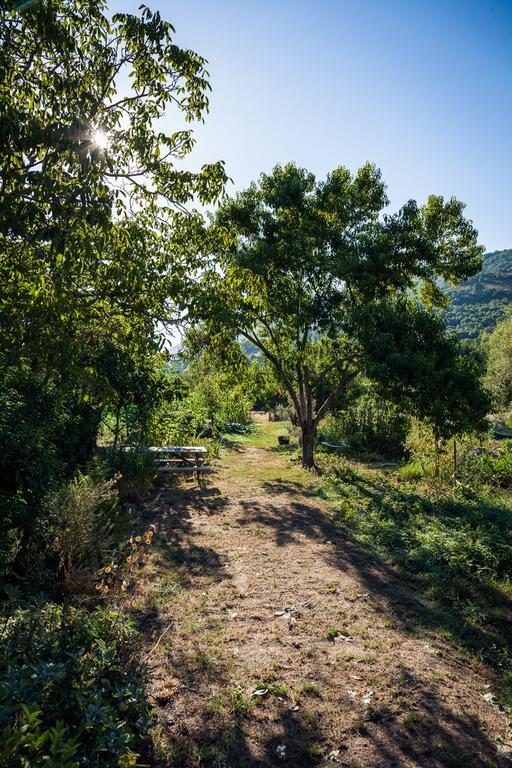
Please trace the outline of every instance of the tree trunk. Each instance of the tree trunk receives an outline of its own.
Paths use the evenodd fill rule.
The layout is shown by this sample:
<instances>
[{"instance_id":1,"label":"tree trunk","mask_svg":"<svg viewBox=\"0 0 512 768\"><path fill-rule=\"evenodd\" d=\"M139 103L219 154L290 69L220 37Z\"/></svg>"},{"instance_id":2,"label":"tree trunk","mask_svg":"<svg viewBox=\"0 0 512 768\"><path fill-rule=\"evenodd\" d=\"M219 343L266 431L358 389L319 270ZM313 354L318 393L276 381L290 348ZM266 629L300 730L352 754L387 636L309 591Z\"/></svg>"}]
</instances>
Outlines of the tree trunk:
<instances>
[{"instance_id":1,"label":"tree trunk","mask_svg":"<svg viewBox=\"0 0 512 768\"><path fill-rule=\"evenodd\" d=\"M116 419L114 437L114 450L118 449L117 448L120 430L120 420L121 404L120 400L117 405L116 412Z\"/></svg>"},{"instance_id":2,"label":"tree trunk","mask_svg":"<svg viewBox=\"0 0 512 768\"><path fill-rule=\"evenodd\" d=\"M309 469L316 469L314 458L314 445L316 434L316 425L311 422L303 422L302 427L302 438L301 442L302 446L302 467Z\"/></svg>"}]
</instances>

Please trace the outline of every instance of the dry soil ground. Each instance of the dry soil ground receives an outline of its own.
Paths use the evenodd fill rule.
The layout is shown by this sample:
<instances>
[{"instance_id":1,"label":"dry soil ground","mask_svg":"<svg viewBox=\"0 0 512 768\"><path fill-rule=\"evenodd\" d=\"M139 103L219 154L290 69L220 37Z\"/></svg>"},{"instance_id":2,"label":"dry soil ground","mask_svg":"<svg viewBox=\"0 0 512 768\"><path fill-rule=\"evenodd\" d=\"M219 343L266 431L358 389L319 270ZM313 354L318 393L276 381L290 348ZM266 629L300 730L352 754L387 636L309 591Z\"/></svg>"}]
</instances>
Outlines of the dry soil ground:
<instances>
[{"instance_id":1,"label":"dry soil ground","mask_svg":"<svg viewBox=\"0 0 512 768\"><path fill-rule=\"evenodd\" d=\"M331 508L314 495L314 480L275 449L275 428L259 423L257 435L224 451L204 490L191 481L174 488L160 488L146 504L145 518L160 525L157 541L141 575L130 605L142 624L150 670L150 697L155 709L155 762L163 766L268 767L344 766L382 768L390 766L487 766L512 765L498 755L495 739L505 732L505 719L490 702L493 681L482 667L464 659L433 630L432 608L388 566L358 549L334 524Z\"/></svg>"}]
</instances>

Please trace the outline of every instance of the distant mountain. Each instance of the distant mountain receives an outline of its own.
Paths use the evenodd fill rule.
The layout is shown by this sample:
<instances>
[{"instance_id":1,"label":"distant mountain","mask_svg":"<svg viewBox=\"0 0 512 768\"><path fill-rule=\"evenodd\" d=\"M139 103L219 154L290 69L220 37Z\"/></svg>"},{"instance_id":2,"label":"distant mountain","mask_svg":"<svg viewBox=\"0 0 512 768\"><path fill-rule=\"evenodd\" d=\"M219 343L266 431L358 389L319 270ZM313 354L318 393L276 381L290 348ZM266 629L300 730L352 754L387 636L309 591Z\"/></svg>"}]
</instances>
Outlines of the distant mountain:
<instances>
[{"instance_id":1,"label":"distant mountain","mask_svg":"<svg viewBox=\"0 0 512 768\"><path fill-rule=\"evenodd\" d=\"M261 358L261 352L258 347L257 347L250 342L246 340L240 340L240 345L245 354L250 361Z\"/></svg>"},{"instance_id":2,"label":"distant mountain","mask_svg":"<svg viewBox=\"0 0 512 768\"><path fill-rule=\"evenodd\" d=\"M447 325L454 329L460 339L477 339L483 331L492 331L496 325L504 316L507 307L512 305L512 249L485 253L482 271L457 287L448 287L447 290L451 297L452 303L446 313Z\"/></svg>"}]
</instances>

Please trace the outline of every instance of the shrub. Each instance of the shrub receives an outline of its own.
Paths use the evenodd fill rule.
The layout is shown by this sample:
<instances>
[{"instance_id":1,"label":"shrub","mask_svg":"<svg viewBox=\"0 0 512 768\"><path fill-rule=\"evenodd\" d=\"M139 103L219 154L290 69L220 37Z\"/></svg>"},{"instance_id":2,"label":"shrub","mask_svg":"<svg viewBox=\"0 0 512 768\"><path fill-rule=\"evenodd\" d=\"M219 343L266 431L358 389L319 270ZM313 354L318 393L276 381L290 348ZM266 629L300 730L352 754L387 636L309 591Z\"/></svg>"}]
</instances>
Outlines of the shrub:
<instances>
[{"instance_id":1,"label":"shrub","mask_svg":"<svg viewBox=\"0 0 512 768\"><path fill-rule=\"evenodd\" d=\"M431 477L437 475L441 481L449 482L453 481L454 465L453 443L456 442L457 450L457 466L456 479L477 491L482 486L508 489L512 487L512 444L509 440L500 444L489 436L464 434L455 436L450 442L442 441L436 444L432 430L428 425L413 418L406 443L407 448L414 461L399 471L401 479L417 479L422 475L407 476L413 466L420 469L424 477Z\"/></svg>"},{"instance_id":2,"label":"shrub","mask_svg":"<svg viewBox=\"0 0 512 768\"><path fill-rule=\"evenodd\" d=\"M399 469L398 474L401 480L407 482L419 480L423 475L423 470L421 466L418 462L411 461L409 462Z\"/></svg>"},{"instance_id":3,"label":"shrub","mask_svg":"<svg viewBox=\"0 0 512 768\"><path fill-rule=\"evenodd\" d=\"M171 410L164 410L158 413L151 423L148 435L148 443L155 445L176 445L185 444L195 439L204 428L207 417L206 411L199 407L196 408L189 398Z\"/></svg>"},{"instance_id":4,"label":"shrub","mask_svg":"<svg viewBox=\"0 0 512 768\"><path fill-rule=\"evenodd\" d=\"M25 559L26 547L36 527L46 525L42 517L41 501L51 487L63 481L75 472L77 467L89 459L94 446L98 415L88 404L78 404L65 392L60 390L34 372L22 367L2 370L0 385L0 513L3 523L2 540L0 544L0 576L8 577L15 570L20 573L29 569Z\"/></svg>"},{"instance_id":5,"label":"shrub","mask_svg":"<svg viewBox=\"0 0 512 768\"><path fill-rule=\"evenodd\" d=\"M431 426L419 419L413 418L410 423L410 428L405 443L407 451L416 465L420 467L423 475L427 477L437 476L440 480L450 480L453 475L453 454L447 441L436 441Z\"/></svg>"},{"instance_id":6,"label":"shrub","mask_svg":"<svg viewBox=\"0 0 512 768\"><path fill-rule=\"evenodd\" d=\"M328 416L323 423L322 427L323 431L328 433L332 442L338 443L345 442L350 446L357 449L366 449L392 458L401 457L404 453L404 447L409 423L409 419L393 404L376 395L371 388L367 387L353 405Z\"/></svg>"},{"instance_id":7,"label":"shrub","mask_svg":"<svg viewBox=\"0 0 512 768\"><path fill-rule=\"evenodd\" d=\"M110 547L114 546L120 535L120 531L126 529L126 520L118 503L118 494L116 488L117 476L109 480L99 479L78 473L76 477L64 484L44 499L42 519L49 539L49 554L55 556L58 573L68 582L72 581L77 570L83 568L96 568L102 560L102 554ZM36 547L39 540L36 536Z\"/></svg>"},{"instance_id":8,"label":"shrub","mask_svg":"<svg viewBox=\"0 0 512 768\"><path fill-rule=\"evenodd\" d=\"M0 764L17 768L50 766L54 768L105 768L135 765L148 725L148 713L144 698L144 673L133 654L136 635L127 617L120 612L110 609L99 609L89 612L83 609L46 603L26 609L19 609L5 619L0 654Z\"/></svg>"},{"instance_id":9,"label":"shrub","mask_svg":"<svg viewBox=\"0 0 512 768\"><path fill-rule=\"evenodd\" d=\"M156 477L156 470L155 457L145 447L140 447L134 450L126 451L122 449L108 449L102 452L101 458L96 464L95 473L100 477L116 478L119 495L122 502L138 503L151 487Z\"/></svg>"},{"instance_id":10,"label":"shrub","mask_svg":"<svg viewBox=\"0 0 512 768\"><path fill-rule=\"evenodd\" d=\"M459 476L467 483L474 485L486 485L508 489L512 488L512 445L510 441L498 447L489 441L487 445L479 446L475 445L468 452L460 466Z\"/></svg>"}]
</instances>

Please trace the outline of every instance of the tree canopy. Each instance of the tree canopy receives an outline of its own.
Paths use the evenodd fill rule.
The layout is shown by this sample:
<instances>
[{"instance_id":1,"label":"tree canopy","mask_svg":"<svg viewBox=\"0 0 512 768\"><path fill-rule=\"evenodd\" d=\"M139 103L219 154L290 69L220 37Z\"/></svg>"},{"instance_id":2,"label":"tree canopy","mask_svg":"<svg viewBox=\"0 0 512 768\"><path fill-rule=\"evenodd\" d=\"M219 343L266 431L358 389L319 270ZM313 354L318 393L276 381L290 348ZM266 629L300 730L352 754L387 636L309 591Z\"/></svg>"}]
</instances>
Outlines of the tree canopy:
<instances>
[{"instance_id":1,"label":"tree canopy","mask_svg":"<svg viewBox=\"0 0 512 768\"><path fill-rule=\"evenodd\" d=\"M183 169L182 160L195 144L188 122L202 119L208 109L209 86L205 59L192 51L181 49L173 41L173 26L142 5L140 16L121 13L108 18L104 0L51 1L26 6L21 14L5 6L0 12L0 109L2 116L0 131L0 271L4 289L0 305L0 356L4 365L27 363L33 370L66 372L86 391L97 381L94 357L101 344L96 340L107 332L110 342L128 343L139 354L158 343L156 330L170 320L179 303L183 281L192 269L189 257L201 231L201 221L185 209L196 200L211 203L222 189L226 177L222 163L214 163L195 173ZM169 135L158 127L159 117L174 109L180 129Z\"/></svg>"},{"instance_id":2,"label":"tree canopy","mask_svg":"<svg viewBox=\"0 0 512 768\"><path fill-rule=\"evenodd\" d=\"M410 200L395 214L382 213L388 202L381 174L375 166L368 163L353 175L344 167L337 168L321 183L310 172L290 164L273 168L273 172L220 206L214 225L225 230L224 246L211 252L210 269L204 274L201 290L191 307L210 342L225 350L227 340L240 337L257 346L287 392L302 430L303 465L314 466L313 445L318 423L360 373L379 383L385 394L432 421L438 435L449 434L483 414L487 401L477 381L475 365L470 358L462 354L455 340L447 336L443 322L436 311L447 299L439 287L439 277L453 285L480 270L482 249L478 244L476 230L463 215L464 205L457 200L431 196L423 207Z\"/></svg>"}]
</instances>

